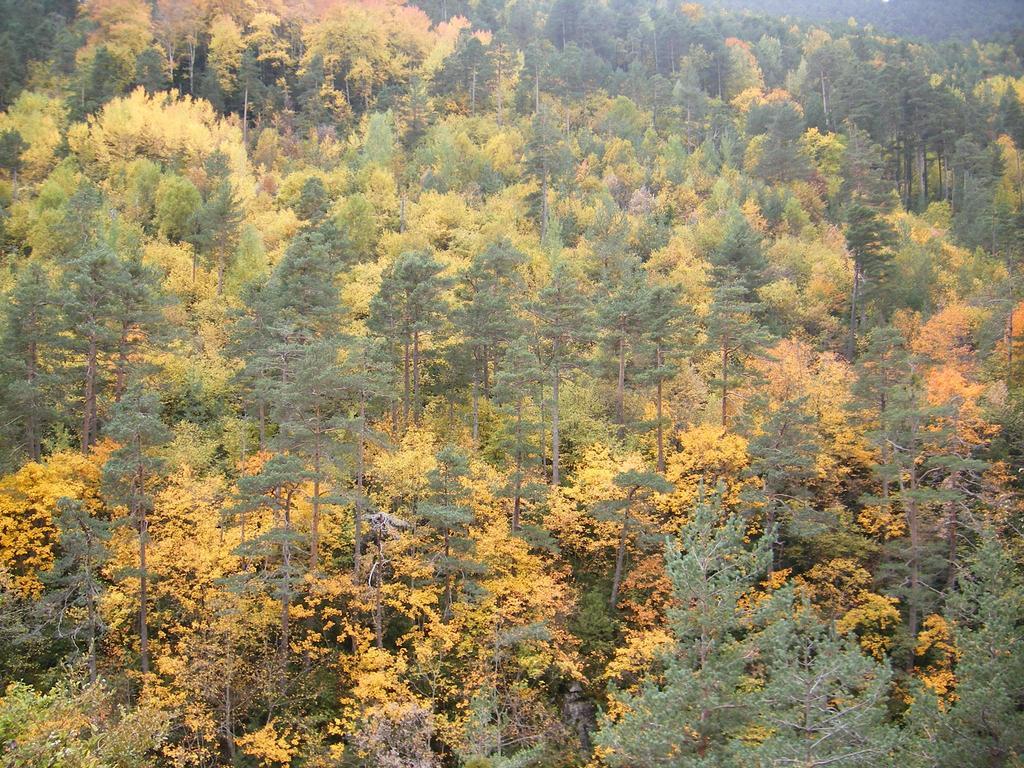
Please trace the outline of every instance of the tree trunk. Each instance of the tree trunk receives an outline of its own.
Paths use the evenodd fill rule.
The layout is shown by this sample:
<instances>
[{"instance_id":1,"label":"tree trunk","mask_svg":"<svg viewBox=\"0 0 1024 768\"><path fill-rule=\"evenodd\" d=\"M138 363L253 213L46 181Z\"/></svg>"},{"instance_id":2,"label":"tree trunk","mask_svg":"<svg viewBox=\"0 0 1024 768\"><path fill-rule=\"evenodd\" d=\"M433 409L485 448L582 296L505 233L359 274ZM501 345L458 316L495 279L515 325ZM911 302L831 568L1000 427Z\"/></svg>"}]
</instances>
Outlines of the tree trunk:
<instances>
[{"instance_id":1,"label":"tree trunk","mask_svg":"<svg viewBox=\"0 0 1024 768\"><path fill-rule=\"evenodd\" d=\"M847 357L850 362L853 362L856 349L856 318L858 299L860 276L860 268L856 258L854 258L853 280L851 290L851 305L847 349Z\"/></svg>"},{"instance_id":2,"label":"tree trunk","mask_svg":"<svg viewBox=\"0 0 1024 768\"><path fill-rule=\"evenodd\" d=\"M657 444L657 467L659 472L664 473L666 469L664 451L663 398L663 382L661 372L661 348L659 345L656 350L656 365L658 369L658 375L656 391Z\"/></svg>"},{"instance_id":3,"label":"tree trunk","mask_svg":"<svg viewBox=\"0 0 1024 768\"><path fill-rule=\"evenodd\" d=\"M515 454L516 462L513 507L511 528L513 533L519 530L521 510L521 496L523 467L522 456L522 399L517 400L516 417L516 450Z\"/></svg>"},{"instance_id":4,"label":"tree trunk","mask_svg":"<svg viewBox=\"0 0 1024 768\"><path fill-rule=\"evenodd\" d=\"M314 459L314 473L311 506L310 533L310 571L315 572L318 567L319 540L320 500L319 455Z\"/></svg>"},{"instance_id":5,"label":"tree trunk","mask_svg":"<svg viewBox=\"0 0 1024 768\"><path fill-rule=\"evenodd\" d=\"M286 494L282 511L283 518L284 536L281 546L282 550L282 565L284 572L283 586L281 600L281 639L280 652L282 660L286 661L290 650L290 618L291 596L291 546L290 537L291 531L290 508L291 492Z\"/></svg>"},{"instance_id":6,"label":"tree trunk","mask_svg":"<svg viewBox=\"0 0 1024 768\"><path fill-rule=\"evenodd\" d=\"M474 448L478 447L479 435L479 415L478 392L478 367L474 364L472 386L472 440Z\"/></svg>"},{"instance_id":7,"label":"tree trunk","mask_svg":"<svg viewBox=\"0 0 1024 768\"><path fill-rule=\"evenodd\" d=\"M618 372L616 396L616 415L618 427L618 436L620 440L625 436L624 404L625 362L625 338L620 336L618 347Z\"/></svg>"},{"instance_id":8,"label":"tree trunk","mask_svg":"<svg viewBox=\"0 0 1024 768\"><path fill-rule=\"evenodd\" d=\"M830 123L829 108L827 96L824 71L819 69L822 102L824 121L826 130L828 130Z\"/></svg>"},{"instance_id":9,"label":"tree trunk","mask_svg":"<svg viewBox=\"0 0 1024 768\"><path fill-rule=\"evenodd\" d=\"M917 147L917 160L919 181L918 183L919 207L922 212L927 208L928 202L927 167L927 148L924 140L919 140Z\"/></svg>"},{"instance_id":10,"label":"tree trunk","mask_svg":"<svg viewBox=\"0 0 1024 768\"><path fill-rule=\"evenodd\" d=\"M403 427L408 427L409 422L411 385L410 382L410 344L408 338L404 341L403 370Z\"/></svg>"},{"instance_id":11,"label":"tree trunk","mask_svg":"<svg viewBox=\"0 0 1024 768\"><path fill-rule=\"evenodd\" d=\"M379 649L383 648L383 611L382 594L383 562L383 543L379 531L376 538L377 542L377 561L375 565L374 622L375 637L376 647Z\"/></svg>"},{"instance_id":12,"label":"tree trunk","mask_svg":"<svg viewBox=\"0 0 1024 768\"><path fill-rule=\"evenodd\" d=\"M547 236L549 222L548 199L548 175L545 170L542 180L542 188L541 192L542 196L541 205L541 240L544 241Z\"/></svg>"},{"instance_id":13,"label":"tree trunk","mask_svg":"<svg viewBox=\"0 0 1024 768\"><path fill-rule=\"evenodd\" d=\"M619 539L616 556L616 561L609 604L613 610L616 606L623 573L626 550L626 545L628 536L629 514L629 504L632 497L632 492L627 499Z\"/></svg>"},{"instance_id":14,"label":"tree trunk","mask_svg":"<svg viewBox=\"0 0 1024 768\"><path fill-rule=\"evenodd\" d=\"M721 370L722 374L721 389L721 425L724 430L727 426L727 410L728 388L728 349L727 345L723 344L721 352Z\"/></svg>"},{"instance_id":15,"label":"tree trunk","mask_svg":"<svg viewBox=\"0 0 1024 768\"><path fill-rule=\"evenodd\" d=\"M248 85L246 86L244 92L242 124L243 134L243 146L248 147L248 123L249 93Z\"/></svg>"},{"instance_id":16,"label":"tree trunk","mask_svg":"<svg viewBox=\"0 0 1024 768\"><path fill-rule=\"evenodd\" d=\"M560 366L556 361L554 368L552 402L552 485L556 487L560 484L559 467L560 454L559 437L559 398Z\"/></svg>"},{"instance_id":17,"label":"tree trunk","mask_svg":"<svg viewBox=\"0 0 1024 768\"><path fill-rule=\"evenodd\" d=\"M140 658L141 670L144 675L149 673L150 667L149 649L147 600L148 596L148 577L146 557L147 553L148 521L144 506L139 506L135 512L139 517L139 551L140 569L139 573L140 591L139 622L140 644ZM141 492L141 476L140 478L140 494Z\"/></svg>"},{"instance_id":18,"label":"tree trunk","mask_svg":"<svg viewBox=\"0 0 1024 768\"><path fill-rule=\"evenodd\" d=\"M419 425L420 409L420 388L419 384L420 380L419 367L419 331L414 331L413 336L413 400L412 404L413 414L413 424Z\"/></svg>"},{"instance_id":19,"label":"tree trunk","mask_svg":"<svg viewBox=\"0 0 1024 768\"><path fill-rule=\"evenodd\" d=\"M36 389L35 384L38 371L38 360L37 345L34 340L29 342L27 361L27 381L32 400L25 418L25 439L27 452L32 461L39 461L41 457L41 449L39 433L40 429L36 399Z\"/></svg>"},{"instance_id":20,"label":"tree trunk","mask_svg":"<svg viewBox=\"0 0 1024 768\"><path fill-rule=\"evenodd\" d=\"M89 341L86 364L81 442L81 450L83 454L88 453L93 441L96 419L96 387L98 350L96 336L91 335Z\"/></svg>"},{"instance_id":21,"label":"tree trunk","mask_svg":"<svg viewBox=\"0 0 1024 768\"><path fill-rule=\"evenodd\" d=\"M362 511L364 488L364 464L365 458L364 454L365 428L365 395L361 395L359 410L360 425L356 449L357 453L356 460L356 487L357 495L354 507L354 541L353 574L354 579L359 579L362 542Z\"/></svg>"}]
</instances>

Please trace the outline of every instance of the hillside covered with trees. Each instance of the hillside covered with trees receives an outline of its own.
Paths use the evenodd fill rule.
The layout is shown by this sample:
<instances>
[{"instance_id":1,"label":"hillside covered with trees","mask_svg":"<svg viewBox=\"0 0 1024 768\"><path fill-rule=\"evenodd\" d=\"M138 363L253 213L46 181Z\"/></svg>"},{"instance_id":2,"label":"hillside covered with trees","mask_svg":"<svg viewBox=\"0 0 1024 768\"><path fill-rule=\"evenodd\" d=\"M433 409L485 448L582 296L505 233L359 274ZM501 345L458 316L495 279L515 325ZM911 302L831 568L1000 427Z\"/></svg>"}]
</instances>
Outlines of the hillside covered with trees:
<instances>
[{"instance_id":1,"label":"hillside covered with trees","mask_svg":"<svg viewBox=\"0 0 1024 768\"><path fill-rule=\"evenodd\" d=\"M1020 765L1024 755L1024 165L1023 39L933 45L887 37L854 23L834 26L642 0L427 0L419 6L392 0L0 0L0 765L31 768L422 768L943 767Z\"/></svg>"}]
</instances>

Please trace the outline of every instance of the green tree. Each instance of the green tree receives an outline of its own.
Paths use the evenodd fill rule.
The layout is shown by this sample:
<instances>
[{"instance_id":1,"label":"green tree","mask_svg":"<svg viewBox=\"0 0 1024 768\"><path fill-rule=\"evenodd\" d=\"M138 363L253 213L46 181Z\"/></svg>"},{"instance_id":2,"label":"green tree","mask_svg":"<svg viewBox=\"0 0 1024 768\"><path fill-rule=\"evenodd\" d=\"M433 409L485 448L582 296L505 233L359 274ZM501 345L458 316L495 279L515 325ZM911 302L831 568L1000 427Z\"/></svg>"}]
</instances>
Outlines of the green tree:
<instances>
[{"instance_id":1,"label":"green tree","mask_svg":"<svg viewBox=\"0 0 1024 768\"><path fill-rule=\"evenodd\" d=\"M95 684L98 678L98 643L105 626L99 607L99 601L105 589L102 571L110 556L108 545L112 528L112 522L91 514L78 500L62 499L58 506L58 523L60 530L60 554L53 567L45 576L47 590L42 607L48 623L52 625L58 637L70 639L77 649L84 641L90 682Z\"/></svg>"},{"instance_id":2,"label":"green tree","mask_svg":"<svg viewBox=\"0 0 1024 768\"><path fill-rule=\"evenodd\" d=\"M123 397L114 407L111 420L104 433L121 446L112 453L103 469L105 483L113 500L126 506L128 511L128 519L135 529L138 537L138 562L139 596L138 622L140 657L140 667L143 674L149 674L150 668L148 613L148 594L149 574L146 557L149 538L149 515L153 505L152 488L159 479L160 460L155 451L169 439L170 433L160 418L160 404L156 395L146 390L141 383L135 382L129 386Z\"/></svg>"},{"instance_id":3,"label":"green tree","mask_svg":"<svg viewBox=\"0 0 1024 768\"><path fill-rule=\"evenodd\" d=\"M468 462L465 455L457 448L449 445L441 449L436 455L437 465L428 474L430 496L428 501L417 505L417 512L429 529L427 547L433 549L431 556L434 572L443 582L442 618L446 621L451 620L456 594L457 580L464 582L468 571L475 567L470 557L474 546L468 536L468 527L473 520L472 510L467 504L469 492L466 483L469 473Z\"/></svg>"},{"instance_id":4,"label":"green tree","mask_svg":"<svg viewBox=\"0 0 1024 768\"><path fill-rule=\"evenodd\" d=\"M532 417L530 393L535 392L543 380L544 374L534 351L530 349L524 338L520 337L511 341L502 358L502 363L495 376L495 397L504 418L503 424L496 437L496 447L506 457L510 456L513 461L513 471L506 491L513 500L511 528L514 533L520 528L527 470L531 458L542 457L543 448L535 442L537 429L540 425L539 414Z\"/></svg>"},{"instance_id":5,"label":"green tree","mask_svg":"<svg viewBox=\"0 0 1024 768\"><path fill-rule=\"evenodd\" d=\"M734 278L718 285L713 292L713 299L706 323L707 337L705 349L719 358L718 374L711 384L718 388L721 400L721 423L724 429L728 424L728 406L730 397L740 380L744 362L750 357L761 354L768 341L768 336L756 318L757 305L744 299L746 290L740 281Z\"/></svg>"},{"instance_id":6,"label":"green tree","mask_svg":"<svg viewBox=\"0 0 1024 768\"><path fill-rule=\"evenodd\" d=\"M217 295L223 294L224 275L233 257L242 218L242 213L236 191L229 177L228 158L219 151L211 154L206 163L207 184L208 190L201 206L195 213L196 230L192 237L192 241L197 251L203 253L214 263L217 274ZM195 260L193 266L193 280L195 276Z\"/></svg>"},{"instance_id":7,"label":"green tree","mask_svg":"<svg viewBox=\"0 0 1024 768\"><path fill-rule=\"evenodd\" d=\"M1015 765L1024 755L1024 714L1019 705L1024 689L1024 654L1020 649L1019 628L1024 620L1024 591L1019 568L1012 560L1005 546L991 530L981 530L975 551L960 574L957 593L951 596L946 612L953 626L957 650L955 698L943 707L925 690L918 691L907 719L916 738L908 745L909 764L916 766L938 766L945 768L968 765L992 768Z\"/></svg>"},{"instance_id":8,"label":"green tree","mask_svg":"<svg viewBox=\"0 0 1024 768\"><path fill-rule=\"evenodd\" d=\"M675 606L669 614L673 645L661 660L664 669L657 680L648 681L635 693L618 692L626 711L617 721L605 721L596 738L597 745L609 751L605 760L612 766L656 765L678 767L732 765L738 738L756 716L755 698L743 690L750 647L744 636L744 623L740 600L766 570L770 560L769 537L759 539L751 550L745 545L746 526L741 516L724 514L718 496L706 502L702 499L691 521L682 529L678 541L667 544L665 565L672 585Z\"/></svg>"},{"instance_id":9,"label":"green tree","mask_svg":"<svg viewBox=\"0 0 1024 768\"><path fill-rule=\"evenodd\" d=\"M30 260L18 271L17 280L4 309L3 358L5 362L4 389L4 403L10 419L20 424L20 439L23 449L30 460L37 461L41 458L41 440L54 413L52 405L55 377L48 362L57 351L59 323L58 298L41 264L36 260Z\"/></svg>"},{"instance_id":10,"label":"green tree","mask_svg":"<svg viewBox=\"0 0 1024 768\"><path fill-rule=\"evenodd\" d=\"M12 188L12 196L17 200L18 190L18 173L22 166L22 155L29 146L18 131L10 129L0 132L0 167L11 174Z\"/></svg>"},{"instance_id":11,"label":"green tree","mask_svg":"<svg viewBox=\"0 0 1024 768\"><path fill-rule=\"evenodd\" d=\"M791 586L774 593L760 620L766 625L757 638L758 658L764 669L762 682L756 693L759 723L765 730L766 738L740 748L735 764L754 767L787 765L814 766L836 765L867 768L892 761L899 742L899 731L891 721L888 707L892 674L888 663L865 654L854 637L840 638L807 602L799 603Z\"/></svg>"},{"instance_id":12,"label":"green tree","mask_svg":"<svg viewBox=\"0 0 1024 768\"><path fill-rule=\"evenodd\" d=\"M156 222L160 234L174 242L190 239L194 235L196 224L196 216L201 206L201 197L199 191L190 180L175 174L169 174L162 178L156 191Z\"/></svg>"},{"instance_id":13,"label":"green tree","mask_svg":"<svg viewBox=\"0 0 1024 768\"><path fill-rule=\"evenodd\" d=\"M864 324L865 305L877 292L886 279L896 237L891 225L871 208L856 201L848 208L846 218L847 222L846 237L847 247L853 259L854 276L851 289L849 330L847 356L851 361L855 354L857 327Z\"/></svg>"},{"instance_id":14,"label":"green tree","mask_svg":"<svg viewBox=\"0 0 1024 768\"><path fill-rule=\"evenodd\" d=\"M421 377L424 337L436 337L443 328L447 304L444 295L449 281L442 275L443 267L430 252L410 251L402 254L383 276L380 289L371 301L368 325L371 331L401 348L403 377L403 423L408 425L410 412L414 423L418 423L421 410Z\"/></svg>"},{"instance_id":15,"label":"green tree","mask_svg":"<svg viewBox=\"0 0 1024 768\"><path fill-rule=\"evenodd\" d=\"M565 374L579 363L582 352L591 344L593 334L591 305L578 280L566 262L559 260L552 265L550 277L528 308L538 323L538 335L542 343L544 363L551 381L551 440L552 458L551 481L556 487L560 482L560 385Z\"/></svg>"},{"instance_id":16,"label":"green tree","mask_svg":"<svg viewBox=\"0 0 1024 768\"><path fill-rule=\"evenodd\" d=\"M479 421L478 398L481 385L485 396L489 397L492 364L496 363L510 339L515 338L522 331L522 324L517 315L516 308L521 305L526 290L520 271L526 260L526 256L505 239L489 246L477 255L462 275L454 295L464 303L455 313L455 321L463 330L472 354L472 376L473 438L475 443L479 437Z\"/></svg>"},{"instance_id":17,"label":"green tree","mask_svg":"<svg viewBox=\"0 0 1024 768\"><path fill-rule=\"evenodd\" d=\"M302 534L296 529L292 518L298 493L309 475L301 459L289 454L275 454L266 461L257 473L239 478L236 503L231 512L237 515L262 512L270 512L271 522L258 535L241 543L237 551L244 561L265 563L257 572L246 570L245 581L269 592L280 604L278 643L280 670L278 683L280 688L284 688L286 667L291 650L292 607L300 589Z\"/></svg>"}]
</instances>

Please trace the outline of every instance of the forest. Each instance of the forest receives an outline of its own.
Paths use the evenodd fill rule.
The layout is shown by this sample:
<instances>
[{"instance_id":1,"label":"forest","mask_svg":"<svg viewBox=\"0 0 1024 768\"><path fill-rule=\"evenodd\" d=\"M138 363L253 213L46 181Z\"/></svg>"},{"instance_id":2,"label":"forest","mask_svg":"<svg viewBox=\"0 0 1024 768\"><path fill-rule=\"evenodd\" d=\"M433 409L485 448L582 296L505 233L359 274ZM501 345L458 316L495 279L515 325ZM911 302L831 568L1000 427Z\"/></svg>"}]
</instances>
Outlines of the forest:
<instances>
[{"instance_id":1,"label":"forest","mask_svg":"<svg viewBox=\"0 0 1024 768\"><path fill-rule=\"evenodd\" d=\"M919 0L885 4L918 27L886 28L872 17L804 18L801 3L666 3L645 0L213 0L0 0L0 764L6 768L1005 768L1024 764L1024 6L946 2L922 35Z\"/></svg>"}]
</instances>

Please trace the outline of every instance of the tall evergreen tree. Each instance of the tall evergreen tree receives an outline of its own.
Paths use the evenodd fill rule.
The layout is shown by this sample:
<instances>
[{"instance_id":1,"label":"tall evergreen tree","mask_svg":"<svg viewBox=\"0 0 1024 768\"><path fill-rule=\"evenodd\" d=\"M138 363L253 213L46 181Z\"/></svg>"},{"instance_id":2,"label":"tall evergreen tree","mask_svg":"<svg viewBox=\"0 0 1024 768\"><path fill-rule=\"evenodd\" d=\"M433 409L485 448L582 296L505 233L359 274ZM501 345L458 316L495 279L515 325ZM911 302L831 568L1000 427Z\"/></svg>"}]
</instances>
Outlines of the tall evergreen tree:
<instances>
[{"instance_id":1,"label":"tall evergreen tree","mask_svg":"<svg viewBox=\"0 0 1024 768\"><path fill-rule=\"evenodd\" d=\"M538 324L538 335L543 344L543 355L551 383L551 440L552 460L551 481L556 487L560 481L560 385L566 372L578 364L580 354L591 342L593 334L591 308L578 280L565 262L560 260L553 263L548 283L537 293L537 298L529 307Z\"/></svg>"},{"instance_id":2,"label":"tall evergreen tree","mask_svg":"<svg viewBox=\"0 0 1024 768\"><path fill-rule=\"evenodd\" d=\"M682 529L678 542L671 542L666 549L666 568L672 584L676 607L669 614L673 640L671 651L663 656L661 682L649 681L635 694L617 693L625 707L619 720L605 722L596 740L610 766L661 765L674 767L732 765L739 735L755 720L756 706L753 697L743 689L750 646L744 639L744 624L740 599L768 568L771 548L767 536L759 540L751 550L745 544L746 532L743 517L724 515L718 496L698 506L691 521Z\"/></svg>"},{"instance_id":3,"label":"tall evergreen tree","mask_svg":"<svg viewBox=\"0 0 1024 768\"><path fill-rule=\"evenodd\" d=\"M766 738L740 747L735 765L754 767L788 765L811 766L836 765L867 768L892 761L899 743L899 734L888 710L892 673L887 662L881 662L864 653L854 638L838 638L809 604L798 602L790 586L774 594L762 620L767 624L756 640L764 679L756 695L759 725L765 729Z\"/></svg>"},{"instance_id":4,"label":"tall evergreen tree","mask_svg":"<svg viewBox=\"0 0 1024 768\"><path fill-rule=\"evenodd\" d=\"M456 313L456 322L462 328L471 349L473 369L472 378L473 438L479 440L479 417L478 400L480 387L489 398L492 365L497 363L506 344L521 332L522 324L515 311L525 291L525 286L519 270L525 263L525 256L507 240L493 244L477 255L462 276L456 291L456 297L465 303Z\"/></svg>"},{"instance_id":5,"label":"tall evergreen tree","mask_svg":"<svg viewBox=\"0 0 1024 768\"><path fill-rule=\"evenodd\" d=\"M714 290L712 303L707 320L707 351L719 357L718 374L711 384L718 388L721 401L721 424L724 429L728 424L729 404L730 398L739 382L739 377L746 359L762 352L769 338L756 318L757 305L744 299L746 292L741 282L735 278L719 284Z\"/></svg>"},{"instance_id":6,"label":"tall evergreen tree","mask_svg":"<svg viewBox=\"0 0 1024 768\"><path fill-rule=\"evenodd\" d=\"M130 521L136 531L138 542L138 566L139 594L138 623L141 672L148 675L150 669L148 610L148 588L150 575L147 564L147 550L149 539L149 516L153 503L152 488L158 481L161 462L155 451L169 439L170 433L161 420L159 399L136 381L129 386L121 400L114 407L111 420L104 433L121 446L111 454L104 468L104 479L111 491L112 498L126 505Z\"/></svg>"},{"instance_id":7,"label":"tall evergreen tree","mask_svg":"<svg viewBox=\"0 0 1024 768\"><path fill-rule=\"evenodd\" d=\"M59 320L58 298L41 264L34 260L26 263L19 271L16 282L4 309L3 355L5 372L3 384L5 410L9 410L9 420L20 423L19 440L29 460L38 461L41 457L41 441L54 412L53 407L55 376L47 361L57 351Z\"/></svg>"},{"instance_id":8,"label":"tall evergreen tree","mask_svg":"<svg viewBox=\"0 0 1024 768\"><path fill-rule=\"evenodd\" d=\"M886 279L892 254L891 250L895 242L895 232L885 219L863 203L855 202L848 208L846 216L847 224L846 237L847 247L853 258L853 280L851 289L849 330L847 356L852 361L856 350L857 325L862 325L867 303L877 292Z\"/></svg>"},{"instance_id":9,"label":"tall evergreen tree","mask_svg":"<svg viewBox=\"0 0 1024 768\"><path fill-rule=\"evenodd\" d=\"M401 349L403 380L403 423L408 425L410 412L414 423L418 423L421 410L421 379L425 337L435 336L442 330L446 307L444 296L449 281L442 275L443 267L430 252L411 251L402 254L383 276L380 289L371 302L368 326L372 332L390 341Z\"/></svg>"}]
</instances>

